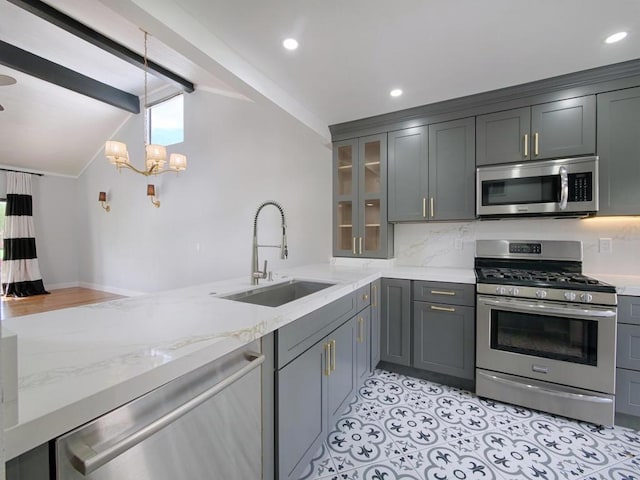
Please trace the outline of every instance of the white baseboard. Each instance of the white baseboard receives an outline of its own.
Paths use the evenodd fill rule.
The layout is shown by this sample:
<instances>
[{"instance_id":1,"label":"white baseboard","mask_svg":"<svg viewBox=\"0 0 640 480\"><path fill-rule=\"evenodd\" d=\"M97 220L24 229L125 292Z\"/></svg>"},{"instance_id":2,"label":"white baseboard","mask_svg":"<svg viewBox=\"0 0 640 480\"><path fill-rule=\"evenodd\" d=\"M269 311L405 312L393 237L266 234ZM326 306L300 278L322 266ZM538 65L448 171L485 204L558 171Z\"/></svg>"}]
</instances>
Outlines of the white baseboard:
<instances>
[{"instance_id":1,"label":"white baseboard","mask_svg":"<svg viewBox=\"0 0 640 480\"><path fill-rule=\"evenodd\" d=\"M97 290L104 291L110 293L131 297L143 295L148 292L143 292L124 289L120 288L91 283L85 282L79 282L77 286Z\"/></svg>"},{"instance_id":2,"label":"white baseboard","mask_svg":"<svg viewBox=\"0 0 640 480\"><path fill-rule=\"evenodd\" d=\"M78 287L80 286L79 282L67 282L61 283L49 284L45 282L45 289L48 290L54 290L68 288Z\"/></svg>"}]
</instances>

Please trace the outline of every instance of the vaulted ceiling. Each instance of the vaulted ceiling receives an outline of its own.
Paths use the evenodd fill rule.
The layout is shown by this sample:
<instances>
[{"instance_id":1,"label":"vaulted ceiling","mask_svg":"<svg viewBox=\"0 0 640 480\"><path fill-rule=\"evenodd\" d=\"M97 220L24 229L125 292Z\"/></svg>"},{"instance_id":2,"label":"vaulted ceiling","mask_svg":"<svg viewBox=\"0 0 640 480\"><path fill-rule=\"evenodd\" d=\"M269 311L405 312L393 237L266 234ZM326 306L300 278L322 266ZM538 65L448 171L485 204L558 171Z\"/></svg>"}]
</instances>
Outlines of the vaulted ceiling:
<instances>
[{"instance_id":1,"label":"vaulted ceiling","mask_svg":"<svg viewBox=\"0 0 640 480\"><path fill-rule=\"evenodd\" d=\"M384 0L276 0L47 0L48 4L137 52L142 54L142 28L150 32L149 58L193 82L197 89L275 103L316 132L321 141L329 141L328 125L632 59L640 58L640 3L636 0L539 0L533 3L519 0L402 0L391 2ZM131 114L1 65L0 73L17 78L17 85L0 86L0 103L6 109L0 113L0 165L76 176L97 155L103 144ZM143 79L141 70L93 46L5 0L0 0L0 40L136 95L142 94ZM630 32L626 40L607 46L603 41L608 34L621 30ZM301 46L294 52L283 50L281 43L285 37L295 37ZM153 77L150 90L168 92L171 87ZM394 98L388 96L391 88L402 88L404 95Z\"/></svg>"}]
</instances>

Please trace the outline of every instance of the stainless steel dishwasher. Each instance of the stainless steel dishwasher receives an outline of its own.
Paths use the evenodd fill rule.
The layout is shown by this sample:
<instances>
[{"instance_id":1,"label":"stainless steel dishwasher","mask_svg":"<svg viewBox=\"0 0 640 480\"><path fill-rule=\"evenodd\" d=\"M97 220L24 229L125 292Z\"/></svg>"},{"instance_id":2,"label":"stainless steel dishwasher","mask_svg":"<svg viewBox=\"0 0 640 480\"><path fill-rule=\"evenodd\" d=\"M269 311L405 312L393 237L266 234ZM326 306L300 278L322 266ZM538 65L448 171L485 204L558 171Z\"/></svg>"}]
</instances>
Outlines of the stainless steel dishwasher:
<instances>
[{"instance_id":1,"label":"stainless steel dishwasher","mask_svg":"<svg viewBox=\"0 0 640 480\"><path fill-rule=\"evenodd\" d=\"M96 480L234 479L245 480L260 479L262 475L261 386L260 366L265 358L260 352L260 342L254 342L246 347L160 387L105 415L58 438L55 443L57 480L89 479Z\"/></svg>"}]
</instances>

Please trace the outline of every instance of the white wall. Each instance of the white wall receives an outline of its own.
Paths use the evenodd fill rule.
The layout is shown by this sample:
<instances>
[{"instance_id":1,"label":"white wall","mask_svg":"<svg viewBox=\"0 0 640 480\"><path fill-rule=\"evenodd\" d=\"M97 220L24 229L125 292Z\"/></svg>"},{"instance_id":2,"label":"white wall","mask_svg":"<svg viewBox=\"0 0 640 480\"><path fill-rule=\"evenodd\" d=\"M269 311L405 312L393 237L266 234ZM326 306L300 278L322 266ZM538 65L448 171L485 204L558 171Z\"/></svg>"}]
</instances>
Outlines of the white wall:
<instances>
[{"instance_id":1,"label":"white wall","mask_svg":"<svg viewBox=\"0 0 640 480\"><path fill-rule=\"evenodd\" d=\"M77 234L76 229L78 217L77 200L77 179L47 175L43 176L33 175L32 180L33 204L33 217L39 266L46 288L58 288L77 284L78 279ZM0 198L4 198L6 194L6 175L0 173Z\"/></svg>"},{"instance_id":2,"label":"white wall","mask_svg":"<svg viewBox=\"0 0 640 480\"><path fill-rule=\"evenodd\" d=\"M449 223L401 224L395 225L395 252L397 265L473 267L476 239L528 239L582 240L584 254L583 271L590 273L603 273L623 275L640 275L640 217L603 217L584 219L529 219L461 222ZM599 248L599 238L612 238L613 249L611 253L600 253ZM462 250L456 249L457 244L462 245Z\"/></svg>"},{"instance_id":3,"label":"white wall","mask_svg":"<svg viewBox=\"0 0 640 480\"><path fill-rule=\"evenodd\" d=\"M102 155L98 156L78 180L78 240L79 278L82 283L117 291L155 291L245 275L249 281L253 218L259 204L268 199L279 201L285 208L288 226L289 261L280 261L276 249L260 249L260 259L269 258L269 269L326 261L330 255L331 233L331 150L314 134L276 107L196 91L185 97L185 142L169 149L188 155L189 169L177 177L172 172L147 179L154 184L162 206L156 210L146 196L147 178L129 171L118 172ZM141 168L143 118L135 115L113 138L127 143L132 163ZM259 229L261 243L278 243L280 219L276 209L267 206L261 215ZM105 213L97 202L98 191L107 191L112 212Z\"/></svg>"}]
</instances>

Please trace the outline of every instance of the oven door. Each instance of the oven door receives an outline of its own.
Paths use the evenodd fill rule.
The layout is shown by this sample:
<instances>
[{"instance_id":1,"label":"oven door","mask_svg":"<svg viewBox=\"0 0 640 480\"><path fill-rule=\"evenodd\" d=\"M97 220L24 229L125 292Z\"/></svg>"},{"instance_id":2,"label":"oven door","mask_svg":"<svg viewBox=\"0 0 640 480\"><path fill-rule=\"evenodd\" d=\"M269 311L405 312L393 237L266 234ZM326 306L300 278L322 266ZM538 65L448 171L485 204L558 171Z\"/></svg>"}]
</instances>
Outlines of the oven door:
<instances>
[{"instance_id":1,"label":"oven door","mask_svg":"<svg viewBox=\"0 0 640 480\"><path fill-rule=\"evenodd\" d=\"M477 367L484 369L612 395L615 391L616 313L616 307L605 307L477 295Z\"/></svg>"}]
</instances>

